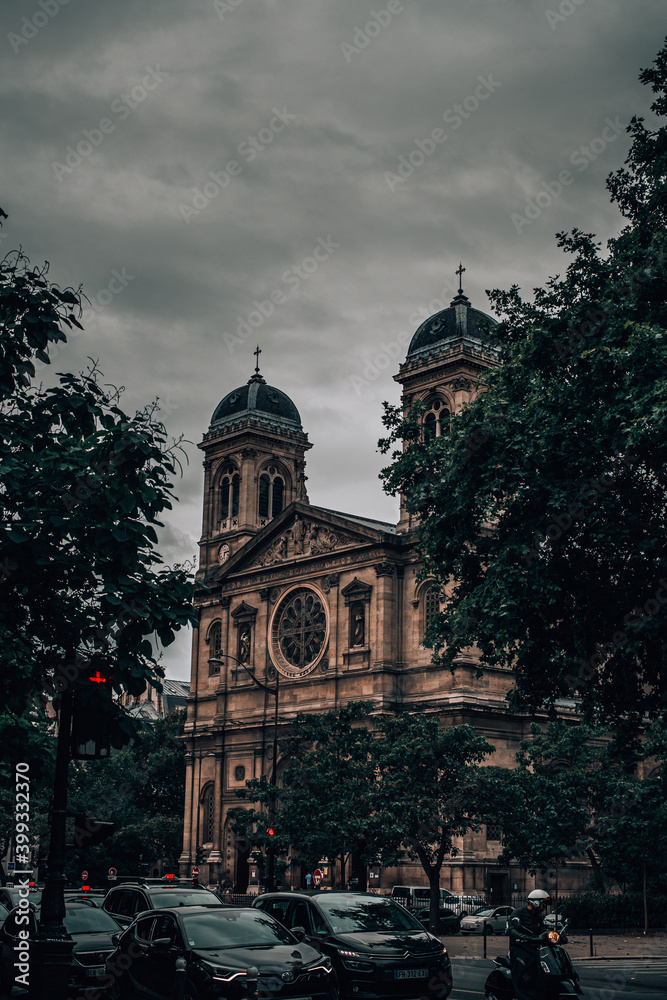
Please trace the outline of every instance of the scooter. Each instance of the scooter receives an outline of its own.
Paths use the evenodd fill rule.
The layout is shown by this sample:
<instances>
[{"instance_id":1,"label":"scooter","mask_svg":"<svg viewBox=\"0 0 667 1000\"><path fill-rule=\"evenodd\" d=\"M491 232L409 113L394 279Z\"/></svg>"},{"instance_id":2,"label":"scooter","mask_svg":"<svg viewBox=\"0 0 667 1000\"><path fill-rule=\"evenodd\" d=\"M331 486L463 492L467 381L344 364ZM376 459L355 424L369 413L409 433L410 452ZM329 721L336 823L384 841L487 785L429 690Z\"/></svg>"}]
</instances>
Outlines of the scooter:
<instances>
[{"instance_id":1,"label":"scooter","mask_svg":"<svg viewBox=\"0 0 667 1000\"><path fill-rule=\"evenodd\" d=\"M535 987L536 994L543 1000L559 1000L563 998L575 996L583 992L578 983L579 978L566 951L559 944L567 942L564 932L567 923L560 932L550 931L538 951L540 972ZM499 956L494 959L495 968L490 972L485 984L485 995L488 1000L516 1000L511 978L510 965L508 956Z\"/></svg>"}]
</instances>

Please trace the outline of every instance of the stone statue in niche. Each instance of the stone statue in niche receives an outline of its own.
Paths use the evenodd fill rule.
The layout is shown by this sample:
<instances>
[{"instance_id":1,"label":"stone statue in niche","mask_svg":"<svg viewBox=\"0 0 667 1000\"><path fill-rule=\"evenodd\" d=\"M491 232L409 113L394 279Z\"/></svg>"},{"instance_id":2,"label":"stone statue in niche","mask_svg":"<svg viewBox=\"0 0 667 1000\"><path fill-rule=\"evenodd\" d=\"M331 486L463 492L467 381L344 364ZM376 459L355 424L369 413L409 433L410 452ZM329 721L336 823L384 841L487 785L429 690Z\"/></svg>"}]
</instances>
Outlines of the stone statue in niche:
<instances>
[{"instance_id":1,"label":"stone statue in niche","mask_svg":"<svg viewBox=\"0 0 667 1000\"><path fill-rule=\"evenodd\" d=\"M352 647L365 646L365 609L362 603L358 602L352 605L351 610L352 639L351 644Z\"/></svg>"},{"instance_id":2,"label":"stone statue in niche","mask_svg":"<svg viewBox=\"0 0 667 1000\"><path fill-rule=\"evenodd\" d=\"M247 664L250 656L251 632L251 627L249 624L245 624L240 627L239 636L239 661L242 663Z\"/></svg>"}]
</instances>

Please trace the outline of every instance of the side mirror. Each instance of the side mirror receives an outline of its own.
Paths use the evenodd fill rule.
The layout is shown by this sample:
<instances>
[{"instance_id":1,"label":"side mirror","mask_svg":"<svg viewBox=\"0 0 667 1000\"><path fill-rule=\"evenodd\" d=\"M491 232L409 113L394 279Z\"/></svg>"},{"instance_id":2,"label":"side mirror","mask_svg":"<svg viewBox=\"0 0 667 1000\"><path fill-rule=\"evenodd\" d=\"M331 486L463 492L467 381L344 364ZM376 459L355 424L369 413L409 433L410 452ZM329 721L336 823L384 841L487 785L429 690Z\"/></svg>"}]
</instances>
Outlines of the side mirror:
<instances>
[{"instance_id":1,"label":"side mirror","mask_svg":"<svg viewBox=\"0 0 667 1000\"><path fill-rule=\"evenodd\" d=\"M157 954L166 954L169 952L172 945L172 938L162 938L152 941L150 947L151 951Z\"/></svg>"},{"instance_id":2,"label":"side mirror","mask_svg":"<svg viewBox=\"0 0 667 1000\"><path fill-rule=\"evenodd\" d=\"M291 929L292 934L296 937L299 942L303 942L306 937L306 931L304 927L300 926L296 926Z\"/></svg>"},{"instance_id":3,"label":"side mirror","mask_svg":"<svg viewBox=\"0 0 667 1000\"><path fill-rule=\"evenodd\" d=\"M121 936L121 932L116 932L111 935L111 939L112 943L116 946L118 946L120 941Z\"/></svg>"}]
</instances>

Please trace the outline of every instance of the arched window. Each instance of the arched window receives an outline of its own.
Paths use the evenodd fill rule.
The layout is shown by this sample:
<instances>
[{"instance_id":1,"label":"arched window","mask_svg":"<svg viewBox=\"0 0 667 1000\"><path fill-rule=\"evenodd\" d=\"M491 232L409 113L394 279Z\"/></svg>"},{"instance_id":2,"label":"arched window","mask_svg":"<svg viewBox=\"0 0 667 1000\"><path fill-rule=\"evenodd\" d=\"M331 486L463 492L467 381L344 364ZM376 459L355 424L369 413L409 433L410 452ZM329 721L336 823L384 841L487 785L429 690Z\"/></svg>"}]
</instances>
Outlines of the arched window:
<instances>
[{"instance_id":1,"label":"arched window","mask_svg":"<svg viewBox=\"0 0 667 1000\"><path fill-rule=\"evenodd\" d=\"M435 585L428 587L424 594L423 605L422 640L424 637L428 626L431 619L440 612L440 597L438 589Z\"/></svg>"},{"instance_id":2,"label":"arched window","mask_svg":"<svg viewBox=\"0 0 667 1000\"><path fill-rule=\"evenodd\" d=\"M215 675L220 673L220 664L214 664L210 662L210 658L220 658L222 651L221 641L222 635L222 628L220 622L215 622L211 628L208 639L209 645L209 676Z\"/></svg>"},{"instance_id":3,"label":"arched window","mask_svg":"<svg viewBox=\"0 0 667 1000\"><path fill-rule=\"evenodd\" d=\"M276 467L272 466L259 477L259 489L258 494L259 502L258 511L260 519L265 521L278 515L282 510L284 505L285 483L284 478Z\"/></svg>"},{"instance_id":4,"label":"arched window","mask_svg":"<svg viewBox=\"0 0 667 1000\"><path fill-rule=\"evenodd\" d=\"M239 507L240 483L240 477L234 466L229 465L224 471L220 484L220 516L221 520L225 520L230 516L234 517L238 515Z\"/></svg>"},{"instance_id":5,"label":"arched window","mask_svg":"<svg viewBox=\"0 0 667 1000\"><path fill-rule=\"evenodd\" d=\"M204 790L202 796L202 839L204 843L212 843L213 839L215 822L215 808L214 787L214 783L209 783Z\"/></svg>"},{"instance_id":6,"label":"arched window","mask_svg":"<svg viewBox=\"0 0 667 1000\"><path fill-rule=\"evenodd\" d=\"M446 433L449 429L449 423L450 415L447 406L440 400L436 399L430 405L424 417L424 434L425 440L429 440L435 437L439 437Z\"/></svg>"}]
</instances>

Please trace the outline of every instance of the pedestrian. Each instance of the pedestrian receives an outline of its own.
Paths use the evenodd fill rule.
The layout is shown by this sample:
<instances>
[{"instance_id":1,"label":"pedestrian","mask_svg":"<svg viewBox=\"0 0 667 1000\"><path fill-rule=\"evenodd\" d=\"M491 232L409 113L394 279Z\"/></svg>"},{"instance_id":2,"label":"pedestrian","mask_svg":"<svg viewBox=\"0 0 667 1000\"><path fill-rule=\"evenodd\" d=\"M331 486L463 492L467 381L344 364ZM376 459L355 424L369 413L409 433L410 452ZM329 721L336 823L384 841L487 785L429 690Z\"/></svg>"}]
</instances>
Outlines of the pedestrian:
<instances>
[{"instance_id":1,"label":"pedestrian","mask_svg":"<svg viewBox=\"0 0 667 1000\"><path fill-rule=\"evenodd\" d=\"M312 877L313 879L312 873L308 872L305 877L306 883L306 887L307 889L311 889L312 883Z\"/></svg>"}]
</instances>

